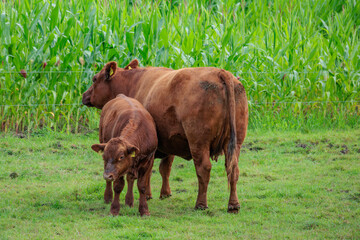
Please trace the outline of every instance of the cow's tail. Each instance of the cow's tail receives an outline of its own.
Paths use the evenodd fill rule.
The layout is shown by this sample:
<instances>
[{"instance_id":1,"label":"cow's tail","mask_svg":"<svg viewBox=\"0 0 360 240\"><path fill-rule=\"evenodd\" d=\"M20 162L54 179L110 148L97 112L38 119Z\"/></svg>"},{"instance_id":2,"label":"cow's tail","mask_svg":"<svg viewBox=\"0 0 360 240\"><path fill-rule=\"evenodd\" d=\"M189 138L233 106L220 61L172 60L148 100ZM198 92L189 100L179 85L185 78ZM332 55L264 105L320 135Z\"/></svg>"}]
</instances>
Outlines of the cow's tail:
<instances>
[{"instance_id":1,"label":"cow's tail","mask_svg":"<svg viewBox=\"0 0 360 240\"><path fill-rule=\"evenodd\" d=\"M225 86L227 102L228 115L230 131L230 138L227 147L227 149L223 149L226 151L226 158L225 162L226 170L228 178L228 183L230 180L230 176L232 172L233 168L234 160L235 157L234 154L236 146L236 134L235 111L235 104L234 83L232 79L234 77L229 73L224 70L220 70L219 76Z\"/></svg>"}]
</instances>

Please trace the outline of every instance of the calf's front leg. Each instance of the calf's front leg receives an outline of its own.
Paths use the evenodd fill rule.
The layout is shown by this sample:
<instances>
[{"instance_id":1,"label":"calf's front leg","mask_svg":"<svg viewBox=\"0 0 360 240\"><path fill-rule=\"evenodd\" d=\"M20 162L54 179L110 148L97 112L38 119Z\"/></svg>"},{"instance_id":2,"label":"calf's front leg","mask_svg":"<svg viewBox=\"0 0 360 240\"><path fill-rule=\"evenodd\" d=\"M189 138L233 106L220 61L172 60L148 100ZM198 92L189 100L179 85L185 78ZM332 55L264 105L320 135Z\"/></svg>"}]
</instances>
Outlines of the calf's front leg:
<instances>
[{"instance_id":1,"label":"calf's front leg","mask_svg":"<svg viewBox=\"0 0 360 240\"><path fill-rule=\"evenodd\" d=\"M104 201L107 205L109 203L113 200L113 196L112 183L111 181L106 181L106 188L104 194Z\"/></svg>"},{"instance_id":2,"label":"calf's front leg","mask_svg":"<svg viewBox=\"0 0 360 240\"><path fill-rule=\"evenodd\" d=\"M123 177L121 177L114 181L113 187L115 195L114 196L113 202L112 202L110 211L113 216L115 216L119 214L120 207L119 198L120 194L124 187L125 182Z\"/></svg>"}]
</instances>

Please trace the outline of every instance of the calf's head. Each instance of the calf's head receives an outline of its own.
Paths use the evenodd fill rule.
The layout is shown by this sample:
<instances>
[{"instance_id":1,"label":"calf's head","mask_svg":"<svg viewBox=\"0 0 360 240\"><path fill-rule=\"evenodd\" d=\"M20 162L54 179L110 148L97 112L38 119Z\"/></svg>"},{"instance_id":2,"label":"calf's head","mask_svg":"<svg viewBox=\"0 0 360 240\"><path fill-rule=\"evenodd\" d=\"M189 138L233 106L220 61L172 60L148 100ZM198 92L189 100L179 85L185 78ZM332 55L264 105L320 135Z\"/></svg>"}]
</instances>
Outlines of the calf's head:
<instances>
[{"instance_id":1,"label":"calf's head","mask_svg":"<svg viewBox=\"0 0 360 240\"><path fill-rule=\"evenodd\" d=\"M104 172L103 176L106 181L113 181L127 173L127 172L133 165L134 159L139 152L138 148L132 145L125 140L120 138L112 138L108 143L100 144L95 144L91 147L94 151L99 152L103 152L104 168Z\"/></svg>"},{"instance_id":2,"label":"calf's head","mask_svg":"<svg viewBox=\"0 0 360 240\"><path fill-rule=\"evenodd\" d=\"M101 109L107 102L116 97L117 93L118 94L123 92L116 92L115 86L114 79L119 77L122 71L130 70L130 69L138 67L138 61L135 59L130 62L124 69L117 67L117 63L113 61L106 64L101 71L96 74L92 79L93 83L87 91L83 93L82 102L85 105L89 107L95 107Z\"/></svg>"}]
</instances>

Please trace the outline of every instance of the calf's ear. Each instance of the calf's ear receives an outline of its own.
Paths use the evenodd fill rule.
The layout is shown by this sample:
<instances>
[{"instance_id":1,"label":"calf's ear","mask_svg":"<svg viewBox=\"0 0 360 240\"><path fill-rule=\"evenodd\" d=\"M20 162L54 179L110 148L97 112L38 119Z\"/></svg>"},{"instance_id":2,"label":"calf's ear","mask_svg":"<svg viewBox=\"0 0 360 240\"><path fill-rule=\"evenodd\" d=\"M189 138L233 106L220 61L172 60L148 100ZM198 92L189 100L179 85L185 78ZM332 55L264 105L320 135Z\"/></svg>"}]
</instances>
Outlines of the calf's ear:
<instances>
[{"instance_id":1,"label":"calf's ear","mask_svg":"<svg viewBox=\"0 0 360 240\"><path fill-rule=\"evenodd\" d=\"M100 151L100 153L104 151L106 144L93 144L91 147L93 151L94 149L94 151L99 153Z\"/></svg>"},{"instance_id":2,"label":"calf's ear","mask_svg":"<svg viewBox=\"0 0 360 240\"><path fill-rule=\"evenodd\" d=\"M108 63L105 66L105 70L106 80L110 80L112 76L116 73L117 67L117 63L113 61Z\"/></svg>"},{"instance_id":3,"label":"calf's ear","mask_svg":"<svg viewBox=\"0 0 360 240\"><path fill-rule=\"evenodd\" d=\"M128 70L129 70L133 68L137 68L139 64L138 60L136 59L133 60L123 69Z\"/></svg>"},{"instance_id":4,"label":"calf's ear","mask_svg":"<svg viewBox=\"0 0 360 240\"><path fill-rule=\"evenodd\" d=\"M134 157L138 155L140 151L139 150L138 148L130 144L127 144L127 154L131 156L132 157Z\"/></svg>"}]
</instances>

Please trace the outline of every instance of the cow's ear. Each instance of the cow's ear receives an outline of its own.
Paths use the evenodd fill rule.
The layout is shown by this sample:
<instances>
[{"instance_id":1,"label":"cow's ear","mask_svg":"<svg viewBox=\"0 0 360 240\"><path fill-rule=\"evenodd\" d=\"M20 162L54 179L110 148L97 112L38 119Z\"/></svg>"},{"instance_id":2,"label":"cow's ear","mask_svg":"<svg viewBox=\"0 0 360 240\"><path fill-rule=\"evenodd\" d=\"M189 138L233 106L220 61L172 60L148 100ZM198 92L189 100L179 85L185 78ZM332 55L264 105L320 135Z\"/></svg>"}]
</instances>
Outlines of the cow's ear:
<instances>
[{"instance_id":1,"label":"cow's ear","mask_svg":"<svg viewBox=\"0 0 360 240\"><path fill-rule=\"evenodd\" d=\"M135 59L131 61L125 68L125 70L129 70L135 68L137 68L139 65L139 63L137 59Z\"/></svg>"},{"instance_id":2,"label":"cow's ear","mask_svg":"<svg viewBox=\"0 0 360 240\"><path fill-rule=\"evenodd\" d=\"M108 63L105 66L105 72L106 80L110 80L112 76L116 73L117 67L117 63L113 61Z\"/></svg>"},{"instance_id":3,"label":"cow's ear","mask_svg":"<svg viewBox=\"0 0 360 240\"><path fill-rule=\"evenodd\" d=\"M94 150L96 152L100 153L104 151L106 144L94 144L91 146L92 150Z\"/></svg>"},{"instance_id":4,"label":"cow's ear","mask_svg":"<svg viewBox=\"0 0 360 240\"><path fill-rule=\"evenodd\" d=\"M132 157L134 157L138 155L139 153L139 149L136 147L130 144L127 144L127 154L131 156Z\"/></svg>"}]
</instances>

